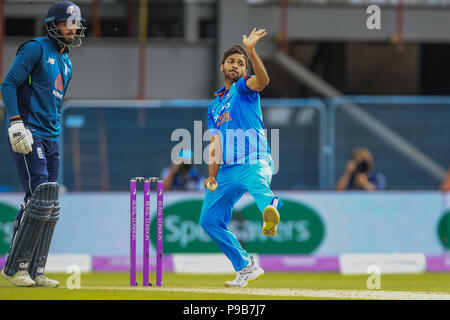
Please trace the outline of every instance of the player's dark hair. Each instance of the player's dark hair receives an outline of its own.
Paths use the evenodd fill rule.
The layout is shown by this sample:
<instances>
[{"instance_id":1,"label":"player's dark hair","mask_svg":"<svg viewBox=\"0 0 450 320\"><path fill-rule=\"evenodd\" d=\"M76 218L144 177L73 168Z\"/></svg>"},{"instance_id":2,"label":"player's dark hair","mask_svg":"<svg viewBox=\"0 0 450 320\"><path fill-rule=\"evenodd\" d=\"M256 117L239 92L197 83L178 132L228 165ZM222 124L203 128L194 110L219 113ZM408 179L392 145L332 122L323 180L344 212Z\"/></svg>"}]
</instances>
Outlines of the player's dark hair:
<instances>
[{"instance_id":1,"label":"player's dark hair","mask_svg":"<svg viewBox=\"0 0 450 320\"><path fill-rule=\"evenodd\" d=\"M225 50L221 64L224 64L227 58L231 55L238 53L243 55L246 63L246 69L248 69L249 65L249 59L247 50L241 45L239 44L237 44L235 45L226 51Z\"/></svg>"}]
</instances>

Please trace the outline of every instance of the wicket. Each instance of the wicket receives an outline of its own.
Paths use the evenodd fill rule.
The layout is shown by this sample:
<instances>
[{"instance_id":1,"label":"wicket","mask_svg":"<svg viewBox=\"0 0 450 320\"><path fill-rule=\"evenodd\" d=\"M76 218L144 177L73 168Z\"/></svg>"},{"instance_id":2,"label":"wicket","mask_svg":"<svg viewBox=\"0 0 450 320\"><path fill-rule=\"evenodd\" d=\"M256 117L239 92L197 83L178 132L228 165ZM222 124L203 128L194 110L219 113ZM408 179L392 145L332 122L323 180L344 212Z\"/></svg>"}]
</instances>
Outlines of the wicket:
<instances>
[{"instance_id":1,"label":"wicket","mask_svg":"<svg viewBox=\"0 0 450 320\"><path fill-rule=\"evenodd\" d=\"M152 284L149 281L149 253L150 231L150 185L153 181L157 183L157 204L156 227L156 286L162 286L162 274L163 238L163 179L155 177L146 178L140 177L130 178L130 286L137 286L136 275L136 238L137 234L136 203L136 188L138 182L144 182L144 204L143 227L143 286L148 286Z\"/></svg>"}]
</instances>

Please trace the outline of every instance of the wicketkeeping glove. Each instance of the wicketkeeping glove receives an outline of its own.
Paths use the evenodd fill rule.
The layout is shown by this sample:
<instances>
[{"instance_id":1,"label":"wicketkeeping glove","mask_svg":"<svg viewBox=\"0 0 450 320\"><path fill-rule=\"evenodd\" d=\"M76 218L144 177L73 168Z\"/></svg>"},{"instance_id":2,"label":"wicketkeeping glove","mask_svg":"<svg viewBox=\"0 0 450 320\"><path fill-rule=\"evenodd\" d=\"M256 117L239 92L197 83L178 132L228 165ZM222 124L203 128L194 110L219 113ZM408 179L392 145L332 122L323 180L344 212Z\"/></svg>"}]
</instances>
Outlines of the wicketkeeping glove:
<instances>
[{"instance_id":1,"label":"wicketkeeping glove","mask_svg":"<svg viewBox=\"0 0 450 320\"><path fill-rule=\"evenodd\" d=\"M32 151L32 144L34 143L32 135L29 129L25 128L24 124L23 124L22 120L14 120L10 122L10 127L8 128L8 132L11 145L13 151L24 154L27 154Z\"/></svg>"}]
</instances>

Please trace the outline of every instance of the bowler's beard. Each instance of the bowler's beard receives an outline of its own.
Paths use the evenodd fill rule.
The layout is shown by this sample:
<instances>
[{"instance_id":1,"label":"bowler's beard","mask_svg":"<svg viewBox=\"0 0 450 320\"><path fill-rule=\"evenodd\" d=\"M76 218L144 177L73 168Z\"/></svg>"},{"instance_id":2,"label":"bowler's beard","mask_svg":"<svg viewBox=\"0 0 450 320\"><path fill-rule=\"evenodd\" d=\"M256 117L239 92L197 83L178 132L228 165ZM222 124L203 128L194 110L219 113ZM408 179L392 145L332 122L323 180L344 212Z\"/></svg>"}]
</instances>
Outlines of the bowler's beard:
<instances>
[{"instance_id":1,"label":"bowler's beard","mask_svg":"<svg viewBox=\"0 0 450 320\"><path fill-rule=\"evenodd\" d=\"M232 70L224 70L224 74L225 78L226 81L230 81L234 83L235 82L239 80L243 75L238 73L237 71L235 72L229 72Z\"/></svg>"}]
</instances>

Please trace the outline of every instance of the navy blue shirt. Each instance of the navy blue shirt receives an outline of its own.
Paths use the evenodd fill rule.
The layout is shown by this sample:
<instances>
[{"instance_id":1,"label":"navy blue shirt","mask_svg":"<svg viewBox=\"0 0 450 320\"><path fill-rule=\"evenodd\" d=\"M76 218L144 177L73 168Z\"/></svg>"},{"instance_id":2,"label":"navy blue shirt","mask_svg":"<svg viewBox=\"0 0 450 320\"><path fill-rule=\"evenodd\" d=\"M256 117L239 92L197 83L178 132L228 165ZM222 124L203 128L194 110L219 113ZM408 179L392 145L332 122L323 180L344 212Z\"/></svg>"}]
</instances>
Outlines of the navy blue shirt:
<instances>
[{"instance_id":1,"label":"navy blue shirt","mask_svg":"<svg viewBox=\"0 0 450 320\"><path fill-rule=\"evenodd\" d=\"M35 136L52 141L56 141L61 132L60 119L60 111L67 88L72 76L72 65L67 53L68 49L60 53L61 48L56 40L48 36L32 39L19 47L16 57L1 86L2 97L8 115L7 119L9 128L9 118L19 115L25 124Z\"/></svg>"},{"instance_id":2,"label":"navy blue shirt","mask_svg":"<svg viewBox=\"0 0 450 320\"><path fill-rule=\"evenodd\" d=\"M377 190L381 190L385 188L386 184L385 178L383 174L376 172L369 172L368 175L368 181L375 186ZM357 190L356 186L355 185L355 174L353 174L350 178L346 189L349 190Z\"/></svg>"}]
</instances>

